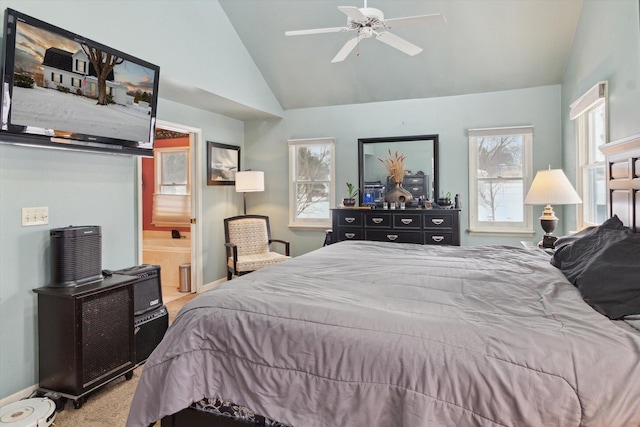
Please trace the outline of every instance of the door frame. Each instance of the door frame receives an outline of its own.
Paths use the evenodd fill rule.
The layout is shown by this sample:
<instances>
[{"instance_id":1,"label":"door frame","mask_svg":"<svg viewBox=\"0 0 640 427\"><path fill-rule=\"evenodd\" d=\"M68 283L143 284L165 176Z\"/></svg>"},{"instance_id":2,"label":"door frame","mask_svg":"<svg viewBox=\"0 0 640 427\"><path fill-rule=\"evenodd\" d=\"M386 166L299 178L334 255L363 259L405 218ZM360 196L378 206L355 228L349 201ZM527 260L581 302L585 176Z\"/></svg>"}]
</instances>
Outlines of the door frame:
<instances>
[{"instance_id":1,"label":"door frame","mask_svg":"<svg viewBox=\"0 0 640 427\"><path fill-rule=\"evenodd\" d=\"M156 121L156 127L172 131L188 134L189 136L191 154L190 159L191 183L191 208L192 220L190 233L191 237L191 293L197 293L203 288L203 282L201 224L199 220L202 216L202 204L201 200L202 188L201 178L202 174L202 168L200 160L202 141L202 129L160 120ZM143 258L143 216L142 211L143 207L142 196L142 158L138 157L137 162L137 217L138 245L137 262L141 265Z\"/></svg>"}]
</instances>

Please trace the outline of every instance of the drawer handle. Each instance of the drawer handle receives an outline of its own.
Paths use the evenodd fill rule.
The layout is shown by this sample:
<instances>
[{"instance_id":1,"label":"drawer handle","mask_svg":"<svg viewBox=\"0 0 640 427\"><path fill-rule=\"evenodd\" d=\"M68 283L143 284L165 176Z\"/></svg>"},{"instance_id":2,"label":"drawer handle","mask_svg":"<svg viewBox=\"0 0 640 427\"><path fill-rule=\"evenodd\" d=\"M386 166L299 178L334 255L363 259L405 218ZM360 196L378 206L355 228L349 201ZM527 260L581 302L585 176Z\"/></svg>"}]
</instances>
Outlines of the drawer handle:
<instances>
[{"instance_id":1,"label":"drawer handle","mask_svg":"<svg viewBox=\"0 0 640 427\"><path fill-rule=\"evenodd\" d=\"M345 220L345 222L350 223L354 222L355 220L355 218L353 217L346 217Z\"/></svg>"},{"instance_id":2,"label":"drawer handle","mask_svg":"<svg viewBox=\"0 0 640 427\"><path fill-rule=\"evenodd\" d=\"M440 242L444 240L444 236L432 236L432 240L434 240L434 241L439 243Z\"/></svg>"},{"instance_id":3,"label":"drawer handle","mask_svg":"<svg viewBox=\"0 0 640 427\"><path fill-rule=\"evenodd\" d=\"M345 233L345 237L349 239L353 239L355 237L355 233Z\"/></svg>"},{"instance_id":4,"label":"drawer handle","mask_svg":"<svg viewBox=\"0 0 640 427\"><path fill-rule=\"evenodd\" d=\"M433 224L437 225L441 225L444 221L444 219L438 218L432 218L432 220L431 220Z\"/></svg>"},{"instance_id":5,"label":"drawer handle","mask_svg":"<svg viewBox=\"0 0 640 427\"><path fill-rule=\"evenodd\" d=\"M402 218L401 221L403 224L407 225L411 223L412 223L413 219L409 218Z\"/></svg>"},{"instance_id":6,"label":"drawer handle","mask_svg":"<svg viewBox=\"0 0 640 427\"><path fill-rule=\"evenodd\" d=\"M421 188L419 187L413 187L412 189L413 191L417 191Z\"/></svg>"},{"instance_id":7,"label":"drawer handle","mask_svg":"<svg viewBox=\"0 0 640 427\"><path fill-rule=\"evenodd\" d=\"M398 235L392 235L388 234L387 237L390 241L395 241L398 237Z\"/></svg>"},{"instance_id":8,"label":"drawer handle","mask_svg":"<svg viewBox=\"0 0 640 427\"><path fill-rule=\"evenodd\" d=\"M379 224L383 222L383 218L372 218L372 222L376 224Z\"/></svg>"}]
</instances>

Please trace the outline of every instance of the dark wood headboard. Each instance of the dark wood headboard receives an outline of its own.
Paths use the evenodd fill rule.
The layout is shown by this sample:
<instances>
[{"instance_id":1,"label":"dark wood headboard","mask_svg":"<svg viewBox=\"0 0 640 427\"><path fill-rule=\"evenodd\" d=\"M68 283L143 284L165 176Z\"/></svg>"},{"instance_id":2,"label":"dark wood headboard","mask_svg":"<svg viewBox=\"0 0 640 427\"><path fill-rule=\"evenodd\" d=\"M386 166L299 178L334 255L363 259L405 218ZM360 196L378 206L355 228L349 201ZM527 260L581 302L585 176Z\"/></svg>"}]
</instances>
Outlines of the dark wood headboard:
<instances>
[{"instance_id":1,"label":"dark wood headboard","mask_svg":"<svg viewBox=\"0 0 640 427\"><path fill-rule=\"evenodd\" d=\"M606 158L607 201L609 217L617 215L623 223L635 232L640 232L640 134L632 137L607 144L600 147Z\"/></svg>"}]
</instances>

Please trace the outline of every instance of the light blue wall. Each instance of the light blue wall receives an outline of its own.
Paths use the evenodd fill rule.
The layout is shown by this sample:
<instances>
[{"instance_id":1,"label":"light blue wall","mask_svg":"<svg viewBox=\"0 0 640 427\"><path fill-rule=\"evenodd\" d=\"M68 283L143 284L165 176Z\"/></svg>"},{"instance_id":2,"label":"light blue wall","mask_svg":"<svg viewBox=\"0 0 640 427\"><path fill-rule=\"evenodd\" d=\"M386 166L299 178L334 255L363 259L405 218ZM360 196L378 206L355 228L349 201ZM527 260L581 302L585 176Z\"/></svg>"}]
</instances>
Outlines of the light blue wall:
<instances>
[{"instance_id":1,"label":"light blue wall","mask_svg":"<svg viewBox=\"0 0 640 427\"><path fill-rule=\"evenodd\" d=\"M266 192L251 194L251 204L254 212L269 214L273 222L273 234L291 241L293 254L301 254L319 247L323 240L322 232L291 230L287 227L288 219L287 140L297 138L336 137L336 202L345 196L345 182L358 182L357 138L429 134L439 134L440 190L461 194L464 207L468 203L468 148L467 129L475 128L534 125L534 170L545 168L550 164L554 167L561 167L560 85L536 88L472 95L293 110L286 111L282 121L259 121L248 123L245 128L245 143L249 168L265 170ZM462 245L490 243L518 244L522 237L487 238L467 235L468 212L464 209L461 219ZM540 216L542 208L535 208L534 217ZM536 224L539 238L543 233Z\"/></svg>"},{"instance_id":2,"label":"light blue wall","mask_svg":"<svg viewBox=\"0 0 640 427\"><path fill-rule=\"evenodd\" d=\"M608 81L609 105L609 141L611 142L640 133L640 22L638 0L599 1L585 0L573 45L566 68L562 88L563 167L570 180L574 183L577 175L576 166L575 123L569 120L569 108L572 103L599 81ZM567 207L562 221L566 224L565 229L573 231L576 227L576 207Z\"/></svg>"},{"instance_id":3,"label":"light blue wall","mask_svg":"<svg viewBox=\"0 0 640 427\"><path fill-rule=\"evenodd\" d=\"M45 149L0 144L0 314L0 400L37 383L37 342L36 297L31 289L46 285L49 279L49 229L71 225L101 225L103 235L103 267L115 269L137 264L137 214L136 161L133 157ZM208 9L188 14L203 22L185 22L173 2L49 1L11 1L1 0L0 9L12 8L160 65L162 75L194 84L211 92L260 110L280 114L280 107L216 1L192 2L179 7ZM224 265L222 218L240 213L243 199L230 187L206 187L203 176L202 203L203 283L209 283L226 276ZM163 99L162 83L159 90L158 119L202 129L201 166L205 170L207 140L243 146L244 124L240 121ZM21 227L21 207L48 206L50 218L47 226ZM68 12L81 6L82 14ZM100 16L98 20L78 17ZM198 32L186 30L197 27Z\"/></svg>"},{"instance_id":4,"label":"light blue wall","mask_svg":"<svg viewBox=\"0 0 640 427\"><path fill-rule=\"evenodd\" d=\"M36 297L32 289L46 285L50 279L49 256L49 229L71 225L101 225L103 234L103 265L119 267L134 265L136 257L136 223L135 206L136 196L134 159L130 157L72 152L0 144L0 233L2 241L0 248L0 394L4 396L37 382L37 336ZM21 227L21 207L49 206L49 226Z\"/></svg>"}]
</instances>

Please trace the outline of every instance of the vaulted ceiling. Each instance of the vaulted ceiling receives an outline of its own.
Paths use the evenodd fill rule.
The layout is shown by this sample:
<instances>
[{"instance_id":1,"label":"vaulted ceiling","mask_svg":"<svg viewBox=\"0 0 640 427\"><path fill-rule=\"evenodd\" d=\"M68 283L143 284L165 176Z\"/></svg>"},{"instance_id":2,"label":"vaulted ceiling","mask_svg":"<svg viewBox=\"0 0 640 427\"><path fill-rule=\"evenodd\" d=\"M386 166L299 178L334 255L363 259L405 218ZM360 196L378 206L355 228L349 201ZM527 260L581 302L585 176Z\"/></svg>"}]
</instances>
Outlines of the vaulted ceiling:
<instances>
[{"instance_id":1,"label":"vaulted ceiling","mask_svg":"<svg viewBox=\"0 0 640 427\"><path fill-rule=\"evenodd\" d=\"M343 62L331 63L332 59L354 33L343 32L287 37L284 31L345 26L348 18L337 6L364 7L364 0L218 0L231 23L283 108L290 109L419 98L440 97L560 84L582 6L582 0L368 0L368 7L380 9L386 19L416 15L443 14L446 23L391 29L393 33L422 48L422 52L414 56L409 56L373 38L362 40L359 45Z\"/></svg>"}]
</instances>

